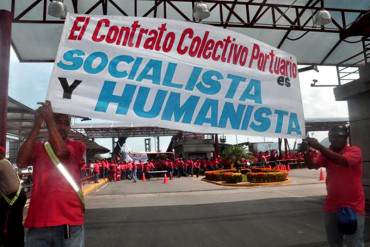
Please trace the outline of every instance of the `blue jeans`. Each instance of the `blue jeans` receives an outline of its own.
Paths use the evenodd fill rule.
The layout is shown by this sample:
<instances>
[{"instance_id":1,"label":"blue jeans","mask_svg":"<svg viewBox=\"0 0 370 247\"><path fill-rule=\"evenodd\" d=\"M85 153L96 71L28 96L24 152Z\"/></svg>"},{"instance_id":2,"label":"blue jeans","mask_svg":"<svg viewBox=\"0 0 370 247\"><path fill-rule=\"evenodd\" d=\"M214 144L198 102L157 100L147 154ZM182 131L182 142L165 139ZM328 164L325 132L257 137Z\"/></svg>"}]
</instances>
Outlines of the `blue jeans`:
<instances>
[{"instance_id":1,"label":"blue jeans","mask_svg":"<svg viewBox=\"0 0 370 247\"><path fill-rule=\"evenodd\" d=\"M134 169L132 172L132 178L134 181L135 183L138 179L137 178L137 169Z\"/></svg>"},{"instance_id":2,"label":"blue jeans","mask_svg":"<svg viewBox=\"0 0 370 247\"><path fill-rule=\"evenodd\" d=\"M357 214L357 231L352 235L344 235L338 231L338 226L337 222L336 213L325 212L325 223L326 231L328 242L330 247L342 247L344 242L345 243L347 247L363 247L364 245L364 234L365 216Z\"/></svg>"},{"instance_id":3,"label":"blue jeans","mask_svg":"<svg viewBox=\"0 0 370 247\"><path fill-rule=\"evenodd\" d=\"M65 226L61 226L38 228L33 228L27 229L26 234L25 243L26 241L26 247L47 247L51 246L56 247L85 247L84 230L84 225L80 226L70 226L70 238L65 239Z\"/></svg>"}]
</instances>

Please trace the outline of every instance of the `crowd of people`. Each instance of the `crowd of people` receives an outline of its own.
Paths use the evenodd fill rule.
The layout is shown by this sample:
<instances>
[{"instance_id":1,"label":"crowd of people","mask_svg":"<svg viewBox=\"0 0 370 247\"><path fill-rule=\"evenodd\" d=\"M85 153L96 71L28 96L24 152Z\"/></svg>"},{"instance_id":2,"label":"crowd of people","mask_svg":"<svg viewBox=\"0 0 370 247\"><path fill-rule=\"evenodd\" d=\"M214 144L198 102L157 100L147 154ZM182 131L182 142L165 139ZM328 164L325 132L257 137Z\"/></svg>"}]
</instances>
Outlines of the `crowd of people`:
<instances>
[{"instance_id":1,"label":"crowd of people","mask_svg":"<svg viewBox=\"0 0 370 247\"><path fill-rule=\"evenodd\" d=\"M267 164L277 162L283 162L289 160L299 161L303 161L304 160L303 153L301 152L285 152L279 157L278 151L274 149L270 150L268 150L263 152L261 151L254 154L254 159L251 161L258 164Z\"/></svg>"},{"instance_id":2,"label":"crowd of people","mask_svg":"<svg viewBox=\"0 0 370 247\"><path fill-rule=\"evenodd\" d=\"M132 161L128 162L124 161L115 161L111 159L96 160L88 163L87 164L83 162L81 173L81 177L86 177L93 176L96 182L101 178L108 178L110 181L131 180L135 183L138 179L142 179L143 175L150 180L151 175L151 171L167 171L170 176L180 177L183 176L196 176L203 175L205 171L207 171L228 168L226 164L219 155L216 159L187 159L177 158L172 160L170 159L163 159L143 161ZM303 161L303 154L291 152L284 154L280 159L277 150L270 150L263 152L259 152L252 156L248 159L242 158L236 162L235 167L236 169L247 167L253 165L265 166L267 165L274 166L289 160L294 160L295 162L299 162Z\"/></svg>"},{"instance_id":3,"label":"crowd of people","mask_svg":"<svg viewBox=\"0 0 370 247\"><path fill-rule=\"evenodd\" d=\"M134 180L132 181L135 182L144 175L149 179L151 178L151 171L167 171L169 175L178 177L183 176L198 176L204 173L204 171L220 169L224 167L221 157L211 160L204 159L190 160L192 159L186 160L179 158L172 160L168 159L160 160L149 160L146 162L139 161L125 162L126 161L118 162L107 159L101 160L97 160L88 164L84 164L82 170L83 176L93 176L96 181L100 178L109 178L110 181L118 181L126 179Z\"/></svg>"}]
</instances>

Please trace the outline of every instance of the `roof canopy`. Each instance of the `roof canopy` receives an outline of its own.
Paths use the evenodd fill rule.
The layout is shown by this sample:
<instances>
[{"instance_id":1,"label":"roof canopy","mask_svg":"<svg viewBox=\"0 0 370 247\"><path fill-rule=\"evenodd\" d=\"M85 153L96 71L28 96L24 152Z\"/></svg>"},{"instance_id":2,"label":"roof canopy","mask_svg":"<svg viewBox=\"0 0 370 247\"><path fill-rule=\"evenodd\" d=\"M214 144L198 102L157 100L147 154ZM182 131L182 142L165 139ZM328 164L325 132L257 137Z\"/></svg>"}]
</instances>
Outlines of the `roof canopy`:
<instances>
[{"instance_id":1,"label":"roof canopy","mask_svg":"<svg viewBox=\"0 0 370 247\"><path fill-rule=\"evenodd\" d=\"M362 63L363 57L363 42L349 43L339 39L339 32L349 26L356 18L370 9L370 1L366 0L249 0L202 0L210 7L211 16L202 23L228 28L252 37L271 45L282 49L296 56L300 64L343 65L351 65L355 63ZM63 26L63 21L47 15L47 7L50 0L1 0L0 9L7 9L13 12L12 40L13 46L20 60L26 62L53 62L56 54ZM193 0L64 0L70 12L85 14L141 16L173 19L193 22L192 13ZM325 27L313 26L313 16L323 7L330 12L333 22ZM360 37L349 38L350 41L358 41Z\"/></svg>"}]
</instances>

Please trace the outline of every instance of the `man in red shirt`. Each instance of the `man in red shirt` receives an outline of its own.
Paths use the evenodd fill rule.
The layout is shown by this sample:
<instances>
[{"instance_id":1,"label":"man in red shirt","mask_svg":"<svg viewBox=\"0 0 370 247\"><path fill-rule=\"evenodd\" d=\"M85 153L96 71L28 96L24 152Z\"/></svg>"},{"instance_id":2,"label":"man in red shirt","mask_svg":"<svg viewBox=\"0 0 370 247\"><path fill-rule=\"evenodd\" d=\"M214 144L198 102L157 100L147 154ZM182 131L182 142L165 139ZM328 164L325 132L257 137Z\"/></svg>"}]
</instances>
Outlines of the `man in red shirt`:
<instances>
[{"instance_id":1,"label":"man in red shirt","mask_svg":"<svg viewBox=\"0 0 370 247\"><path fill-rule=\"evenodd\" d=\"M347 246L364 246L363 239L365 215L365 199L362 181L363 166L361 149L357 147L347 145L348 131L345 126L337 126L329 131L329 140L331 144L329 148L324 147L315 138L308 138L305 140L309 147L319 151L319 153L316 157L312 158L307 148L304 153L305 161L309 169L322 167L326 167L327 173L326 185L327 189L327 195L324 210L326 213L325 217L327 237L330 246L342 246L344 241ZM338 210L345 207L350 208L356 212L357 216L357 229L355 233L351 235L346 235L339 231L338 227L337 214Z\"/></svg>"},{"instance_id":2,"label":"man in red shirt","mask_svg":"<svg viewBox=\"0 0 370 247\"><path fill-rule=\"evenodd\" d=\"M96 161L96 163L94 163L93 172L94 170L94 179L95 183L98 183L99 181L100 170L101 164L99 161Z\"/></svg>"},{"instance_id":3,"label":"man in red shirt","mask_svg":"<svg viewBox=\"0 0 370 247\"><path fill-rule=\"evenodd\" d=\"M46 101L38 110L33 128L29 136L20 148L18 156L17 163L20 167L24 167L29 164L33 164L33 184L30 204L27 217L25 223L25 227L29 229L26 233L26 247L51 246L78 247L84 245L84 215L83 206L78 195L52 162L42 142L37 141L37 137L44 120L48 130L49 141L56 155L78 185L80 182L80 160L82 159L85 149L84 143L67 138L70 130L70 116L62 114L54 114L50 102Z\"/></svg>"}]
</instances>

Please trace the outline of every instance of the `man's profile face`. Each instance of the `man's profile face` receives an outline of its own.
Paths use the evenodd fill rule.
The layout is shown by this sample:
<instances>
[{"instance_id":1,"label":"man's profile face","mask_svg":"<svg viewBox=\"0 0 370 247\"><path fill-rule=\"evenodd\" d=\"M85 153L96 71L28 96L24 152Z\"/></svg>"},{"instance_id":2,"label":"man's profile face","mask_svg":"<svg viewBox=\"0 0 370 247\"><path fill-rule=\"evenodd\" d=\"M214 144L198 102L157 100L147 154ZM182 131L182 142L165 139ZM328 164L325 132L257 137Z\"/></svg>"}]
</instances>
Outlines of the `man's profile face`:
<instances>
[{"instance_id":1,"label":"man's profile face","mask_svg":"<svg viewBox=\"0 0 370 247\"><path fill-rule=\"evenodd\" d=\"M54 118L58 129L60 134L61 134L62 138L65 139L67 138L71 127L70 125L70 121L71 121L69 116L64 114L54 114Z\"/></svg>"}]
</instances>

